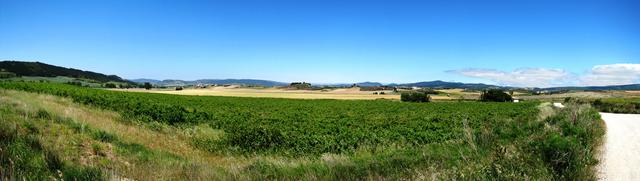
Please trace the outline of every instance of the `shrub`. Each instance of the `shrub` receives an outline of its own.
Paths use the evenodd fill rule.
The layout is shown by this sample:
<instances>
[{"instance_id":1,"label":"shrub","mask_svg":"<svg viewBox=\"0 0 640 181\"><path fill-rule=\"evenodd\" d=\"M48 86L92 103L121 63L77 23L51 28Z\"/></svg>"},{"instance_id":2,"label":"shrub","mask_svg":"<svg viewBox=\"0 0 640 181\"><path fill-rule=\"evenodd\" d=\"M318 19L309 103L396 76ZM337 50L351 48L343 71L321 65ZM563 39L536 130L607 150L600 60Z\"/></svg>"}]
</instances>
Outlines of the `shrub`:
<instances>
[{"instance_id":1,"label":"shrub","mask_svg":"<svg viewBox=\"0 0 640 181\"><path fill-rule=\"evenodd\" d=\"M427 94L419 92L411 92L409 93L402 93L401 96L401 101L406 102L430 102L430 96Z\"/></svg>"},{"instance_id":2,"label":"shrub","mask_svg":"<svg viewBox=\"0 0 640 181\"><path fill-rule=\"evenodd\" d=\"M69 82L68 82L65 84L77 86L82 86L82 83L77 81L71 81Z\"/></svg>"},{"instance_id":3,"label":"shrub","mask_svg":"<svg viewBox=\"0 0 640 181\"><path fill-rule=\"evenodd\" d=\"M426 94L437 94L441 93L441 92L428 88L424 88L426 89L422 89L418 91Z\"/></svg>"},{"instance_id":4,"label":"shrub","mask_svg":"<svg viewBox=\"0 0 640 181\"><path fill-rule=\"evenodd\" d=\"M143 86L143 88L147 89L145 90L150 90L152 87L151 83L147 82L145 82Z\"/></svg>"},{"instance_id":5,"label":"shrub","mask_svg":"<svg viewBox=\"0 0 640 181\"><path fill-rule=\"evenodd\" d=\"M492 90L484 91L481 95L481 101L486 102L509 102L513 101L513 99L510 95L506 93L501 90L497 89L490 89Z\"/></svg>"},{"instance_id":6,"label":"shrub","mask_svg":"<svg viewBox=\"0 0 640 181\"><path fill-rule=\"evenodd\" d=\"M105 88L116 88L117 87L116 84L112 83L107 83L103 86L105 86Z\"/></svg>"},{"instance_id":7,"label":"shrub","mask_svg":"<svg viewBox=\"0 0 640 181\"><path fill-rule=\"evenodd\" d=\"M591 100L591 105L596 108L600 111L602 112L623 113L627 113L636 114L640 113L640 99L628 98L607 98L605 99L601 99Z\"/></svg>"}]
</instances>

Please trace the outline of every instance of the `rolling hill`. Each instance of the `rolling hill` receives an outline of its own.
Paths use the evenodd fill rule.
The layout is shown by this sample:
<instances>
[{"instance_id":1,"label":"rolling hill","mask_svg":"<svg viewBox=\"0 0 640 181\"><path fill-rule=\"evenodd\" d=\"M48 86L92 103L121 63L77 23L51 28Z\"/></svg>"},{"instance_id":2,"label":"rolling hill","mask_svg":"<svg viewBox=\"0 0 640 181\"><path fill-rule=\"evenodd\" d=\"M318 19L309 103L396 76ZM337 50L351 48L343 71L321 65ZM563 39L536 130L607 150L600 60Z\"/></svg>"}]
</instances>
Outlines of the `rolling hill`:
<instances>
[{"instance_id":1,"label":"rolling hill","mask_svg":"<svg viewBox=\"0 0 640 181\"><path fill-rule=\"evenodd\" d=\"M190 81L169 79L165 80L145 79L135 79L127 80L115 75L107 75L94 72L62 67L39 62L9 61L0 61L0 78L4 78L14 76L18 76L30 79L39 80L39 77L48 77L67 80L65 77L93 80L100 83L113 82L132 83L130 84L149 82L161 86L179 86L203 84L230 84L253 85L270 87L275 86L287 86L289 83L268 80L252 79L202 79ZM454 88L479 90L496 88L501 89L515 89L518 87L512 87L492 85L479 83L472 83L450 82L437 80L435 81L427 81L411 83L395 83L385 84L377 82L361 82L356 84L362 87L389 86L418 87L438 89ZM533 88L533 90L551 91L572 90L581 90L585 91L602 90L640 90L640 84L631 84L629 85L595 86L583 86L540 88ZM314 84L324 86L348 87L354 84L348 83L341 84Z\"/></svg>"},{"instance_id":2,"label":"rolling hill","mask_svg":"<svg viewBox=\"0 0 640 181\"><path fill-rule=\"evenodd\" d=\"M472 89L487 89L494 88L507 89L512 87L507 87L492 85L477 83L470 83L452 82L448 82L437 80L436 81L418 82L415 83L399 84L399 86L416 87L424 87L438 89L447 88L451 88Z\"/></svg>"},{"instance_id":3,"label":"rolling hill","mask_svg":"<svg viewBox=\"0 0 640 181\"><path fill-rule=\"evenodd\" d=\"M38 62L9 61L0 61L0 69L3 72L9 72L13 73L17 76L34 77L56 77L60 76L67 77L77 78L94 80L100 82L120 82L133 83L114 75L107 75L99 73L89 71L85 71L71 68L67 68Z\"/></svg>"},{"instance_id":4,"label":"rolling hill","mask_svg":"<svg viewBox=\"0 0 640 181\"><path fill-rule=\"evenodd\" d=\"M187 85L208 84L233 84L250 85L265 86L269 87L276 86L285 86L290 84L288 83L280 82L267 80L251 79L201 79L192 81L178 80L167 79L167 80L142 79L133 79L129 80L137 83L142 83L147 82L158 85L163 86L183 86Z\"/></svg>"}]
</instances>

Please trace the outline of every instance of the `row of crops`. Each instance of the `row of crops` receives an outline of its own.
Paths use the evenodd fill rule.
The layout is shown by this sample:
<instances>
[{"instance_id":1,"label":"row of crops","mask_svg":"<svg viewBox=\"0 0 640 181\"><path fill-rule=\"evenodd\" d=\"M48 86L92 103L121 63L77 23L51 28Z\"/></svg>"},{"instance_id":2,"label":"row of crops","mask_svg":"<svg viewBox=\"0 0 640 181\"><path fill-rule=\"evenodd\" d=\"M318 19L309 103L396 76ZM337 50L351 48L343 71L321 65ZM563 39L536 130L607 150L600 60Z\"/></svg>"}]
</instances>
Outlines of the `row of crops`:
<instances>
[{"instance_id":1,"label":"row of crops","mask_svg":"<svg viewBox=\"0 0 640 181\"><path fill-rule=\"evenodd\" d=\"M44 83L0 82L0 88L49 94L71 98L76 102L116 111L128 118L143 121L155 121L173 125L209 124L214 128L224 130L224 135L222 139L204 143L200 146L212 150L222 150L246 153L274 153L282 155L298 155L332 153L348 153L363 149L372 149L390 147L414 147L434 143L441 143L458 139L463 135L465 126L475 128L504 124L505 120L517 121L533 119L537 112L535 103L485 103L477 102L407 103L392 101L297 100L291 99L253 98L203 96L192 96L123 92L78 87L69 85Z\"/></svg>"}]
</instances>

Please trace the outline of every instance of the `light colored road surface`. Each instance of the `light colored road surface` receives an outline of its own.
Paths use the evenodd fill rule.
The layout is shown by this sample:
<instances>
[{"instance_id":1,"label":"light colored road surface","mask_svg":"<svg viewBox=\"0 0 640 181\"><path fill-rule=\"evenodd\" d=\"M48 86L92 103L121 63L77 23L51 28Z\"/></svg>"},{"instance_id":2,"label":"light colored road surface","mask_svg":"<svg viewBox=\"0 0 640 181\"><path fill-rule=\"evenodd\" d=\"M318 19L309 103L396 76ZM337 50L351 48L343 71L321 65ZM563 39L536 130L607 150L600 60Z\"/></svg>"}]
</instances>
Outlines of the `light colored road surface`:
<instances>
[{"instance_id":1,"label":"light colored road surface","mask_svg":"<svg viewBox=\"0 0 640 181\"><path fill-rule=\"evenodd\" d=\"M607 132L600 164L599 175L600 180L619 180L623 181L640 180L640 114L624 114L600 113L607 126Z\"/></svg>"}]
</instances>

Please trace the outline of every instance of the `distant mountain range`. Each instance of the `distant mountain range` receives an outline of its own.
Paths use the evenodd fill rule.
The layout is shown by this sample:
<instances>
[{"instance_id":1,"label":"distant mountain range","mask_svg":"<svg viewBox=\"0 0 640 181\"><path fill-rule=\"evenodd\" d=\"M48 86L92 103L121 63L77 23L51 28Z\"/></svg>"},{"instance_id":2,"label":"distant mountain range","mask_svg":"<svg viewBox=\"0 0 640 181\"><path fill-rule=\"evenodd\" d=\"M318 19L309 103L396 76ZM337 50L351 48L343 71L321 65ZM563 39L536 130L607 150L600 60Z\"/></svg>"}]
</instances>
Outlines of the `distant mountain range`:
<instances>
[{"instance_id":1,"label":"distant mountain range","mask_svg":"<svg viewBox=\"0 0 640 181\"><path fill-rule=\"evenodd\" d=\"M436 80L438 81L428 81L412 83L400 83L402 84L395 83L385 84L377 82L366 82L354 83L361 87L392 86L413 87L417 87L439 89L453 88L478 90L493 89L525 89L541 91L577 90L640 90L640 84L624 85L600 86L572 87L533 88L524 88L492 85L479 83L472 83L450 82ZM266 80L252 79L202 79L193 81L175 80L134 79L129 80L138 83L148 82L154 84L162 86L181 86L203 84L231 84L252 85L265 86L269 87L274 86L287 86L289 83ZM338 83L336 84L311 84L313 85L343 87L349 87L353 85L349 83Z\"/></svg>"},{"instance_id":2,"label":"distant mountain range","mask_svg":"<svg viewBox=\"0 0 640 181\"><path fill-rule=\"evenodd\" d=\"M114 75L107 75L94 72L62 67L38 62L8 61L0 61L0 73L5 73L14 74L18 76L29 76L52 77L61 76L94 80L100 82L113 82L142 83L147 82L162 86L181 86L203 84L231 84L252 85L265 86L269 87L274 86L286 86L290 83L267 80L251 79L203 79L191 81L177 80L169 80L139 79L126 80ZM419 87L439 89L446 88L455 88L481 90L494 88L503 89L522 89L524 88L491 85L479 83L470 83L438 81L429 81L410 83L395 83L385 84L377 82L366 82L354 83L357 85L363 87L388 86ZM545 91L576 90L640 90L640 84L632 84L630 85L594 86L588 86L580 87L576 86L568 87L536 88L525 88L530 90ZM340 84L312 84L314 85L343 87L348 87L353 85L353 83L342 83Z\"/></svg>"},{"instance_id":3,"label":"distant mountain range","mask_svg":"<svg viewBox=\"0 0 640 181\"><path fill-rule=\"evenodd\" d=\"M274 86L285 86L290 84L288 83L280 82L267 80L249 79L201 79L192 81L178 80L173 80L169 79L165 80L143 79L133 79L129 80L137 83L142 83L147 82L158 85L163 86L184 86L188 85L209 84L216 84L220 85L229 84L254 85L265 86L269 87Z\"/></svg>"},{"instance_id":4,"label":"distant mountain range","mask_svg":"<svg viewBox=\"0 0 640 181\"><path fill-rule=\"evenodd\" d=\"M115 75L107 75L90 71L86 71L70 68L61 67L38 62L9 61L0 61L0 72L10 72L15 74L18 76L28 76L51 77L62 76L76 78L89 79L101 82L130 82Z\"/></svg>"},{"instance_id":5,"label":"distant mountain range","mask_svg":"<svg viewBox=\"0 0 640 181\"><path fill-rule=\"evenodd\" d=\"M502 89L509 89L513 87L509 87L492 85L477 83L468 83L452 82L448 82L437 80L438 81L417 82L415 83L397 84L398 86L417 87L425 87L437 89L444 88L451 88L470 89L489 89L493 88ZM392 85L396 85L394 84L389 84Z\"/></svg>"}]
</instances>

